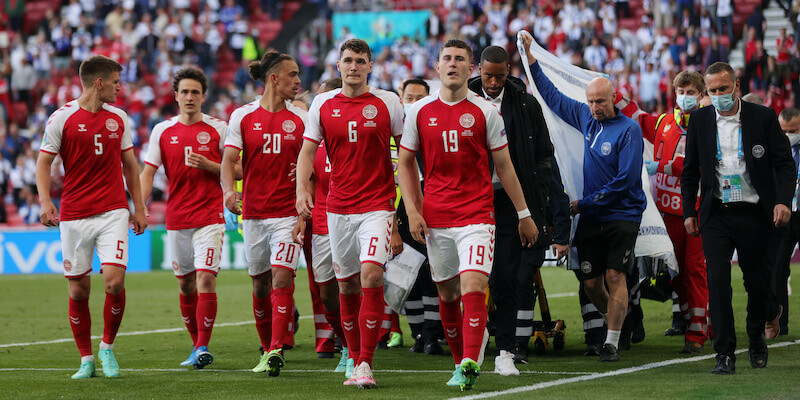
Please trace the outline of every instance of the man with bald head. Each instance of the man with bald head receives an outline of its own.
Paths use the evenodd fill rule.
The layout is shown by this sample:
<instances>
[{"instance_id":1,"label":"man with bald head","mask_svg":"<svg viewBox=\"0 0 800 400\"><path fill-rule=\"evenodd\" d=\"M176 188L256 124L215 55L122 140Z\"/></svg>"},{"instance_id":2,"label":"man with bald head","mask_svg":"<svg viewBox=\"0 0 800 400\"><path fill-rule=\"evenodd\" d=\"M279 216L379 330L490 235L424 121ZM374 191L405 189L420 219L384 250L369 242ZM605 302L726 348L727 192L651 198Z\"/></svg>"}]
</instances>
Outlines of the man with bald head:
<instances>
[{"instance_id":1,"label":"man with bald head","mask_svg":"<svg viewBox=\"0 0 800 400\"><path fill-rule=\"evenodd\" d=\"M637 123L620 113L614 106L614 87L608 79L599 77L592 80L586 88L587 105L572 99L560 92L547 77L529 50L532 39L529 35L523 35L523 40L531 66L532 77L547 106L563 120L582 133L585 140L583 160L583 198L570 203L571 213L581 215L572 245L577 248L580 269L575 271L589 298L606 319L608 328L605 342L600 352L600 361L618 361L619 339L628 304L626 274L634 269L634 248L646 202L641 182L643 142L641 129Z\"/></svg>"}]
</instances>

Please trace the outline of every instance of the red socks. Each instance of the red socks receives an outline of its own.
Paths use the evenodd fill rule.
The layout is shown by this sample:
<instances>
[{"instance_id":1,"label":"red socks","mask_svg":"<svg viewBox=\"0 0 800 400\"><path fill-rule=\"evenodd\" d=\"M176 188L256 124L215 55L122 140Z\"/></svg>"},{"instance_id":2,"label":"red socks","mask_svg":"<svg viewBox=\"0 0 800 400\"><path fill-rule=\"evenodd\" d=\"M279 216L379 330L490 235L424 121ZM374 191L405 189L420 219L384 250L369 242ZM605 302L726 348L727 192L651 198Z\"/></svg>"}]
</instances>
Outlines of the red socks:
<instances>
[{"instance_id":1,"label":"red socks","mask_svg":"<svg viewBox=\"0 0 800 400\"><path fill-rule=\"evenodd\" d=\"M487 318L486 295L481 292L473 292L462 295L462 301L464 305L463 328L462 332L463 336L463 357L477 361L481 350ZM442 308L439 312L442 313Z\"/></svg>"},{"instance_id":2,"label":"red socks","mask_svg":"<svg viewBox=\"0 0 800 400\"><path fill-rule=\"evenodd\" d=\"M126 299L126 292L124 290L118 294L114 294L106 293L106 297L103 314L104 318L103 341L107 344L112 344L117 334L123 317ZM88 314L88 304L86 309Z\"/></svg>"},{"instance_id":3,"label":"red socks","mask_svg":"<svg viewBox=\"0 0 800 400\"><path fill-rule=\"evenodd\" d=\"M200 293L198 297L196 316L196 329L198 329L197 338L194 345L198 347L204 346L208 346L214 323L217 312L217 298L216 293Z\"/></svg>"},{"instance_id":4,"label":"red socks","mask_svg":"<svg viewBox=\"0 0 800 400\"><path fill-rule=\"evenodd\" d=\"M443 327L445 332L446 339L450 348L455 364L459 364L463 358L463 348L462 323L461 297L451 302L445 302L440 298L439 310Z\"/></svg>"},{"instance_id":5,"label":"red socks","mask_svg":"<svg viewBox=\"0 0 800 400\"><path fill-rule=\"evenodd\" d=\"M272 317L272 339L269 350L277 349L282 350L288 332L290 321L293 322L294 318L293 290L293 286L282 288L273 288L272 293L273 308Z\"/></svg>"},{"instance_id":6,"label":"red socks","mask_svg":"<svg viewBox=\"0 0 800 400\"><path fill-rule=\"evenodd\" d=\"M349 354L349 358L358 361L360 354L360 334L358 316L361 305L361 293L346 295L340 293L340 301L341 323L348 347Z\"/></svg>"},{"instance_id":7,"label":"red socks","mask_svg":"<svg viewBox=\"0 0 800 400\"><path fill-rule=\"evenodd\" d=\"M196 346L197 340L197 331L198 331L196 315L197 311L198 294L196 291L189 295L184 295L179 293L180 308L183 320L191 337L193 345Z\"/></svg>"},{"instance_id":8,"label":"red socks","mask_svg":"<svg viewBox=\"0 0 800 400\"><path fill-rule=\"evenodd\" d=\"M256 327L262 346L265 351L269 350L271 339L272 311L271 306L270 295L268 295L263 298L258 298L253 293L253 307Z\"/></svg>"},{"instance_id":9,"label":"red socks","mask_svg":"<svg viewBox=\"0 0 800 400\"><path fill-rule=\"evenodd\" d=\"M365 361L372 366L372 360L376 345L378 343L384 307L383 286L374 288L362 288L363 298L359 314L359 325L361 341L359 358L355 365L359 365Z\"/></svg>"},{"instance_id":10,"label":"red socks","mask_svg":"<svg viewBox=\"0 0 800 400\"><path fill-rule=\"evenodd\" d=\"M91 332L91 319L89 309L89 302L88 298L81 301L76 301L69 297L68 315L74 338L80 353L81 357L92 355Z\"/></svg>"},{"instance_id":11,"label":"red socks","mask_svg":"<svg viewBox=\"0 0 800 400\"><path fill-rule=\"evenodd\" d=\"M346 337L342 328L342 324L340 312L340 309L333 310L329 310L325 309L325 315L326 319L333 330L334 334L338 337L342 343L342 347L348 347Z\"/></svg>"},{"instance_id":12,"label":"red socks","mask_svg":"<svg viewBox=\"0 0 800 400\"><path fill-rule=\"evenodd\" d=\"M391 332L394 333L398 333L402 334L402 331L400 326L399 315L397 312L391 311Z\"/></svg>"}]
</instances>

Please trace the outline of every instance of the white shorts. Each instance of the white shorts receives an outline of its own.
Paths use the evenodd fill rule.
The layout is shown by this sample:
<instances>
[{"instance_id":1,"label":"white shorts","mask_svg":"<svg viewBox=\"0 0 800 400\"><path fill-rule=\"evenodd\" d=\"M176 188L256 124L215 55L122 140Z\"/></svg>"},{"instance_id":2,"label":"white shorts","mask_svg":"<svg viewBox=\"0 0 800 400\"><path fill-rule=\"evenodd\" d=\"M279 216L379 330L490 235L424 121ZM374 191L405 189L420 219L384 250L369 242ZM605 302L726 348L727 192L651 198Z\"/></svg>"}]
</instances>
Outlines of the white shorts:
<instances>
[{"instance_id":1,"label":"white shorts","mask_svg":"<svg viewBox=\"0 0 800 400\"><path fill-rule=\"evenodd\" d=\"M332 250L332 258L335 275L338 280L347 279L361 272L361 263L370 262L383 267L388 260L391 252L390 245L391 234L394 221L394 211L374 211L361 214L341 214L327 212L330 243Z\"/></svg>"},{"instance_id":2,"label":"white shorts","mask_svg":"<svg viewBox=\"0 0 800 400\"><path fill-rule=\"evenodd\" d=\"M62 221L59 225L61 237L64 272L66 278L75 278L83 276L91 272L95 247L101 266L110 265L127 268L129 256L128 252L129 240L128 234L130 211L122 208L109 211L83 219L67 221Z\"/></svg>"},{"instance_id":3,"label":"white shorts","mask_svg":"<svg viewBox=\"0 0 800 400\"><path fill-rule=\"evenodd\" d=\"M493 264L495 237L495 225L489 224L475 224L462 227L448 228L429 228L429 234L426 238L428 255L433 281L438 283L449 280L466 271L475 271L490 275Z\"/></svg>"},{"instance_id":4,"label":"white shorts","mask_svg":"<svg viewBox=\"0 0 800 400\"><path fill-rule=\"evenodd\" d=\"M335 278L332 259L332 253L329 236L328 234L318 235L320 234L313 234L311 242L312 250L312 265L315 282L322 284L330 281Z\"/></svg>"},{"instance_id":5,"label":"white shorts","mask_svg":"<svg viewBox=\"0 0 800 400\"><path fill-rule=\"evenodd\" d=\"M223 224L213 224L202 227L178 230L167 230L167 236L169 256L172 261L172 266L176 277L183 277L201 269L215 274L219 272L225 228Z\"/></svg>"},{"instance_id":6,"label":"white shorts","mask_svg":"<svg viewBox=\"0 0 800 400\"><path fill-rule=\"evenodd\" d=\"M292 231L297 221L297 216L290 217L259 219L243 219L243 232L245 247L245 255L250 276L255 277L271 271L271 267L279 267L289 269L294 273L297 269L301 251L301 245L293 242Z\"/></svg>"}]
</instances>

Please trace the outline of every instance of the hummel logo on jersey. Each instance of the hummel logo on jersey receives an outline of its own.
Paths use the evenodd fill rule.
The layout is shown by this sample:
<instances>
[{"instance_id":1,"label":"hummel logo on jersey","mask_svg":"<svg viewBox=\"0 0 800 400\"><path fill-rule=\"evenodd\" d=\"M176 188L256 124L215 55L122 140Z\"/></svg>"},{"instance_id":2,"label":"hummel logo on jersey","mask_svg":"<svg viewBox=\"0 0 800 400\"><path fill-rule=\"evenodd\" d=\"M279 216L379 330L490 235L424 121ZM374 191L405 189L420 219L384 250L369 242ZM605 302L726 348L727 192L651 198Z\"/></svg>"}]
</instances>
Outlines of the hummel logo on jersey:
<instances>
[{"instance_id":1,"label":"hummel logo on jersey","mask_svg":"<svg viewBox=\"0 0 800 400\"><path fill-rule=\"evenodd\" d=\"M429 122L428 126L438 126L437 119L436 117L431 117L430 119L429 117Z\"/></svg>"},{"instance_id":2,"label":"hummel logo on jersey","mask_svg":"<svg viewBox=\"0 0 800 400\"><path fill-rule=\"evenodd\" d=\"M287 307L285 306L277 306L277 311L282 314L286 314L287 310Z\"/></svg>"},{"instance_id":3,"label":"hummel logo on jersey","mask_svg":"<svg viewBox=\"0 0 800 400\"><path fill-rule=\"evenodd\" d=\"M450 329L446 329L447 336L452 339L457 337L457 330L456 328L452 328Z\"/></svg>"},{"instance_id":4,"label":"hummel logo on jersey","mask_svg":"<svg viewBox=\"0 0 800 400\"><path fill-rule=\"evenodd\" d=\"M351 322L342 321L342 325L345 330L350 331L354 328L354 324L351 320Z\"/></svg>"},{"instance_id":5,"label":"hummel logo on jersey","mask_svg":"<svg viewBox=\"0 0 800 400\"><path fill-rule=\"evenodd\" d=\"M213 326L214 319L212 318L204 317L204 319L203 323L206 328L211 328L209 327Z\"/></svg>"},{"instance_id":6,"label":"hummel logo on jersey","mask_svg":"<svg viewBox=\"0 0 800 400\"><path fill-rule=\"evenodd\" d=\"M335 117L340 117L340 109L333 109L332 115L330 116Z\"/></svg>"},{"instance_id":7,"label":"hummel logo on jersey","mask_svg":"<svg viewBox=\"0 0 800 400\"><path fill-rule=\"evenodd\" d=\"M120 307L111 307L111 310L110 310L113 315L118 315L122 312L122 308Z\"/></svg>"},{"instance_id":8,"label":"hummel logo on jersey","mask_svg":"<svg viewBox=\"0 0 800 400\"><path fill-rule=\"evenodd\" d=\"M177 136L174 136L170 137L170 144L178 144L178 138Z\"/></svg>"},{"instance_id":9,"label":"hummel logo on jersey","mask_svg":"<svg viewBox=\"0 0 800 400\"><path fill-rule=\"evenodd\" d=\"M86 125L84 124L78 124L78 131L81 132L87 132Z\"/></svg>"},{"instance_id":10,"label":"hummel logo on jersey","mask_svg":"<svg viewBox=\"0 0 800 400\"><path fill-rule=\"evenodd\" d=\"M254 125L253 130L257 130L258 131L262 130L262 124L260 123L254 123Z\"/></svg>"},{"instance_id":11,"label":"hummel logo on jersey","mask_svg":"<svg viewBox=\"0 0 800 400\"><path fill-rule=\"evenodd\" d=\"M470 327L478 327L480 319L478 318L469 318L469 323Z\"/></svg>"},{"instance_id":12,"label":"hummel logo on jersey","mask_svg":"<svg viewBox=\"0 0 800 400\"><path fill-rule=\"evenodd\" d=\"M372 329L376 328L377 324L377 320L371 320L367 319L366 322L366 326L368 329Z\"/></svg>"},{"instance_id":13,"label":"hummel logo on jersey","mask_svg":"<svg viewBox=\"0 0 800 400\"><path fill-rule=\"evenodd\" d=\"M190 324L191 322L191 318L187 317L182 317L183 322L186 324Z\"/></svg>"},{"instance_id":14,"label":"hummel logo on jersey","mask_svg":"<svg viewBox=\"0 0 800 400\"><path fill-rule=\"evenodd\" d=\"M261 318L265 315L265 311L263 309L261 310L255 309L257 310L254 310L256 317Z\"/></svg>"},{"instance_id":15,"label":"hummel logo on jersey","mask_svg":"<svg viewBox=\"0 0 800 400\"><path fill-rule=\"evenodd\" d=\"M80 318L78 317L69 316L70 322L73 324L77 325L81 323L80 320Z\"/></svg>"}]
</instances>

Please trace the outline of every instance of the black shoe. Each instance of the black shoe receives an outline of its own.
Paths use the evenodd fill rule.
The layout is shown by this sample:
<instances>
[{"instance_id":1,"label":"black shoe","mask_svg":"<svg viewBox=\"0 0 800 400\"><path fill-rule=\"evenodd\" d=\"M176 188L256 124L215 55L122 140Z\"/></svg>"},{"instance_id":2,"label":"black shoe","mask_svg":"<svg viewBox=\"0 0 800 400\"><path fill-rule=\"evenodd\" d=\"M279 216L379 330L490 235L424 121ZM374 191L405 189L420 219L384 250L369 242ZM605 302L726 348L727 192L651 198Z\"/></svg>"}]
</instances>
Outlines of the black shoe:
<instances>
[{"instance_id":1,"label":"black shoe","mask_svg":"<svg viewBox=\"0 0 800 400\"><path fill-rule=\"evenodd\" d=\"M599 361L604 362L619 362L619 354L616 347L609 343L606 344L604 344L602 349L600 352Z\"/></svg>"},{"instance_id":2,"label":"black shoe","mask_svg":"<svg viewBox=\"0 0 800 400\"><path fill-rule=\"evenodd\" d=\"M587 346L584 352L584 356L599 356L601 351L602 345L603 344L587 344Z\"/></svg>"},{"instance_id":3,"label":"black shoe","mask_svg":"<svg viewBox=\"0 0 800 400\"><path fill-rule=\"evenodd\" d=\"M686 354L696 354L703 353L704 349L703 345L697 342L691 341L687 341L681 351L681 353Z\"/></svg>"},{"instance_id":4,"label":"black shoe","mask_svg":"<svg viewBox=\"0 0 800 400\"><path fill-rule=\"evenodd\" d=\"M340 337L334 337L334 352L337 353L341 353L342 349L342 344L340 339L338 338Z\"/></svg>"},{"instance_id":5,"label":"black shoe","mask_svg":"<svg viewBox=\"0 0 800 400\"><path fill-rule=\"evenodd\" d=\"M767 366L768 354L768 350L766 342L763 335L756 338L751 338L748 351L749 359L750 363L753 368L764 368Z\"/></svg>"},{"instance_id":6,"label":"black shoe","mask_svg":"<svg viewBox=\"0 0 800 400\"><path fill-rule=\"evenodd\" d=\"M789 335L788 334L788 326L781 326L779 332L779 336Z\"/></svg>"},{"instance_id":7,"label":"black shoe","mask_svg":"<svg viewBox=\"0 0 800 400\"><path fill-rule=\"evenodd\" d=\"M646 334L643 324L643 321L636 321L634 325L631 337L631 342L635 344L644 341Z\"/></svg>"},{"instance_id":8,"label":"black shoe","mask_svg":"<svg viewBox=\"0 0 800 400\"><path fill-rule=\"evenodd\" d=\"M421 336L418 336L415 340L414 344L409 350L410 353L423 353L424 351L425 343Z\"/></svg>"},{"instance_id":9,"label":"black shoe","mask_svg":"<svg viewBox=\"0 0 800 400\"><path fill-rule=\"evenodd\" d=\"M716 359L717 363L715 368L711 372L714 374L722 375L735 373L735 360L734 356L730 356L721 354L717 354Z\"/></svg>"},{"instance_id":10,"label":"black shoe","mask_svg":"<svg viewBox=\"0 0 800 400\"><path fill-rule=\"evenodd\" d=\"M376 346L376 349L379 350L383 350L388 349L387 342L385 341L379 341Z\"/></svg>"},{"instance_id":11,"label":"black shoe","mask_svg":"<svg viewBox=\"0 0 800 400\"><path fill-rule=\"evenodd\" d=\"M517 344L513 352L514 364L528 364L528 356L527 345Z\"/></svg>"},{"instance_id":12,"label":"black shoe","mask_svg":"<svg viewBox=\"0 0 800 400\"><path fill-rule=\"evenodd\" d=\"M620 338L619 342L619 346L618 350L621 351L629 351L631 348L631 339L624 339Z\"/></svg>"},{"instance_id":13,"label":"black shoe","mask_svg":"<svg viewBox=\"0 0 800 400\"><path fill-rule=\"evenodd\" d=\"M443 353L443 350L441 346L437 341L436 341L429 343L425 343L424 348L424 353L430 355L438 355Z\"/></svg>"},{"instance_id":14,"label":"black shoe","mask_svg":"<svg viewBox=\"0 0 800 400\"><path fill-rule=\"evenodd\" d=\"M687 328L687 324L686 320L679 316L673 318L673 322L671 327L665 331L665 336L681 336L685 335Z\"/></svg>"},{"instance_id":15,"label":"black shoe","mask_svg":"<svg viewBox=\"0 0 800 400\"><path fill-rule=\"evenodd\" d=\"M317 352L317 358L320 359L328 359L333 358L333 352Z\"/></svg>"}]
</instances>

